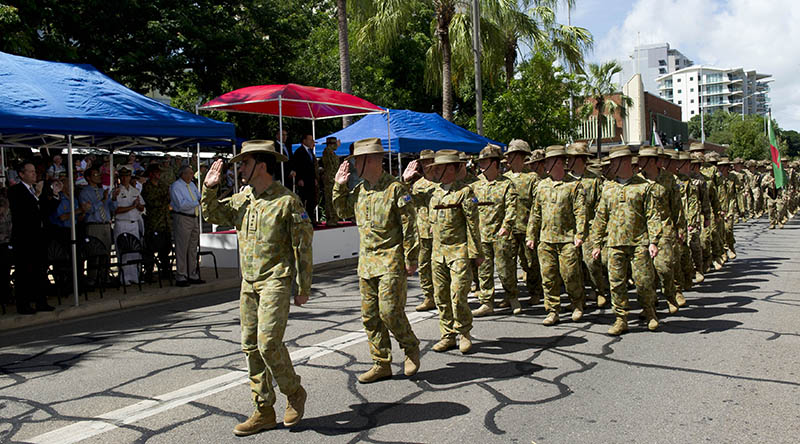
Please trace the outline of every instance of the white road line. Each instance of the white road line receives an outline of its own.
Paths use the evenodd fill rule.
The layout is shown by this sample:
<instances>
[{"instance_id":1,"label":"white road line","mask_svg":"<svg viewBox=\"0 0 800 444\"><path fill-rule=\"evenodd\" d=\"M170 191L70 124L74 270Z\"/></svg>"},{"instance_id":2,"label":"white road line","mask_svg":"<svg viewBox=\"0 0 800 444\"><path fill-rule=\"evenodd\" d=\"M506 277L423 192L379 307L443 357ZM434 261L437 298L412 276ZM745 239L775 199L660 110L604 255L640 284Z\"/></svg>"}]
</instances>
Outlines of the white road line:
<instances>
[{"instance_id":1,"label":"white road line","mask_svg":"<svg viewBox=\"0 0 800 444\"><path fill-rule=\"evenodd\" d=\"M21 442L40 444L71 444L138 421L174 408L248 382L247 372L243 370L234 371L161 395L98 416L91 420L81 421L37 436ZM294 351L290 355L293 363L300 364L366 341L366 334L361 330L343 335L321 343ZM412 324L434 317L437 312L413 312L407 316Z\"/></svg>"}]
</instances>

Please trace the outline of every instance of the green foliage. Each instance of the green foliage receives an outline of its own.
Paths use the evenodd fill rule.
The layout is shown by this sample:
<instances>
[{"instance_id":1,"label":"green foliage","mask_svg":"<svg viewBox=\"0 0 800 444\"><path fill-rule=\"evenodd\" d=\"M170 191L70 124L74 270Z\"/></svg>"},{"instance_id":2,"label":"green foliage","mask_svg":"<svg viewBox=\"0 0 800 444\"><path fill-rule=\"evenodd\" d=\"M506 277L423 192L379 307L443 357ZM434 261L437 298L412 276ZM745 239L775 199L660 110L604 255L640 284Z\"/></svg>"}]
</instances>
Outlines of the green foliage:
<instances>
[{"instance_id":1,"label":"green foliage","mask_svg":"<svg viewBox=\"0 0 800 444\"><path fill-rule=\"evenodd\" d=\"M723 145L729 145L728 156L732 158L739 157L746 159L769 159L769 141L766 133L764 116L754 115L745 115L743 120L741 114L720 111L710 114L704 114L702 126L706 136L706 141ZM773 122L778 140L779 150L783 156L794 156L800 153L800 135L795 131L783 131L778 128L777 123ZM689 122L690 138L701 140L701 123L700 116L696 115Z\"/></svg>"},{"instance_id":2,"label":"green foliage","mask_svg":"<svg viewBox=\"0 0 800 444\"><path fill-rule=\"evenodd\" d=\"M555 143L564 142L557 134L568 135L576 128L575 121L570 119L568 107L564 105L569 99L570 90L577 87L561 67L554 66L555 56L535 53L531 59L520 64L518 77L512 80L510 88L505 90L494 99L489 98L484 100L484 124L486 136L495 140L507 143L514 138L526 139L533 147L544 147ZM471 127L474 131L474 119Z\"/></svg>"}]
</instances>

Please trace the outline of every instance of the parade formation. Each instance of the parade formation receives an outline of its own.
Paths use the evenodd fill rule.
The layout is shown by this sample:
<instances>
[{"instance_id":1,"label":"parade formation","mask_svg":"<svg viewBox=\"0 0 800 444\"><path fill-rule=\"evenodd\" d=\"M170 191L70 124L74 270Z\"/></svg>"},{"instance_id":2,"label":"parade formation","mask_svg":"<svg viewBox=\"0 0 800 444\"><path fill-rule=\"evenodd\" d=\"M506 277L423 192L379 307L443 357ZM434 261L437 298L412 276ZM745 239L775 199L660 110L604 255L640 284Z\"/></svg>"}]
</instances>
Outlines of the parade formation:
<instances>
[{"instance_id":1,"label":"parade formation","mask_svg":"<svg viewBox=\"0 0 800 444\"><path fill-rule=\"evenodd\" d=\"M374 138L356 141L352 155L340 165L325 194L332 197L325 210L337 213L334 220L355 218L360 240L358 271L362 318L374 366L357 378L361 384L392 378L391 335L405 352L404 374L412 377L420 368L420 344L406 315L407 278L417 271L424 300L415 311L438 310L440 339L432 348L439 353L458 348L464 355L472 350L475 318L487 318L506 307L511 315L523 315L521 297L532 307L544 302L545 327L561 323L562 293L566 293L571 322L592 322L583 315L592 307L602 310L610 301L615 319L607 333L613 337L629 332L629 289L635 289L645 329L658 332L660 316L680 316L680 308L689 304L683 293L736 257L734 225L768 213L771 229L781 228L798 210L800 183L797 161L784 164L786 184L776 189L769 162L730 160L701 142L692 143L687 152L656 146L615 146L604 159L594 159L585 142L532 150L527 142L515 138L505 149L489 143L474 159L457 150L425 150L405 168L401 180L385 172L382 141ZM241 308L242 348L246 355L256 412L233 430L236 435L248 435L275 427L273 377L288 400L283 424L291 427L302 419L306 396L283 343L293 285L295 305L303 305L310 294L312 225L299 198L273 178L285 158L271 141L249 141L232 161L238 162L244 186L240 192L220 201L217 196L222 160L216 162L205 177L202 209L207 221L236 226L242 267ZM472 311L467 301L472 287L479 305ZM354 174L363 180L352 188L348 186ZM503 291L496 292L495 274Z\"/></svg>"}]
</instances>

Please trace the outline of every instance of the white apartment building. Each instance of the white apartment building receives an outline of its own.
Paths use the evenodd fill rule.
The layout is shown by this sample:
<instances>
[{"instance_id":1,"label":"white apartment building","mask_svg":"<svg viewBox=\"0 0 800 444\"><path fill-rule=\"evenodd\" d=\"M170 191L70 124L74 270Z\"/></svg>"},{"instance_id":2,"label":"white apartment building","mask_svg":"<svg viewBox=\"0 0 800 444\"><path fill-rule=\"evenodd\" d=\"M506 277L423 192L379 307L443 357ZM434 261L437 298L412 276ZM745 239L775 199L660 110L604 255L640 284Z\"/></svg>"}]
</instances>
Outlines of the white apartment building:
<instances>
[{"instance_id":1,"label":"white apartment building","mask_svg":"<svg viewBox=\"0 0 800 444\"><path fill-rule=\"evenodd\" d=\"M659 89L657 78L663 75L668 74L693 65L693 61L675 49L671 49L669 43L657 43L659 44L640 45L634 48L627 60L619 61L623 69L619 84L626 84L636 73L641 74L644 90L657 96Z\"/></svg>"},{"instance_id":2,"label":"white apartment building","mask_svg":"<svg viewBox=\"0 0 800 444\"><path fill-rule=\"evenodd\" d=\"M772 80L771 75L759 73L753 70L747 71L742 68L726 69L698 65L685 68L660 76L656 79L659 85L658 96L682 107L682 121L687 121L700 113L701 107L706 114L721 110L744 115L749 114L766 115L769 104L769 84Z\"/></svg>"}]
</instances>

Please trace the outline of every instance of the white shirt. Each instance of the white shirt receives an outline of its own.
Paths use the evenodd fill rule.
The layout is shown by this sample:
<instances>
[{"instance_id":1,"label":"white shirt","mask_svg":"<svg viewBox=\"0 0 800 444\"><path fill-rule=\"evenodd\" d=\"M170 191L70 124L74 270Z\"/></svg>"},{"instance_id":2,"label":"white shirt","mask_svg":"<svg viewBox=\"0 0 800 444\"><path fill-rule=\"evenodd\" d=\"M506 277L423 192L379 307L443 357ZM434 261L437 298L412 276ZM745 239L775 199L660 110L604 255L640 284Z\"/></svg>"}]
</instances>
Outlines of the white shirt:
<instances>
[{"instance_id":1,"label":"white shirt","mask_svg":"<svg viewBox=\"0 0 800 444\"><path fill-rule=\"evenodd\" d=\"M122 185L119 186L120 192L116 200L118 207L125 207L132 206L138 197L143 206L145 204L144 199L141 197L140 192L136 187L132 186L126 187ZM141 217L141 213L136 207L124 213L116 214L116 221L137 221Z\"/></svg>"}]
</instances>

